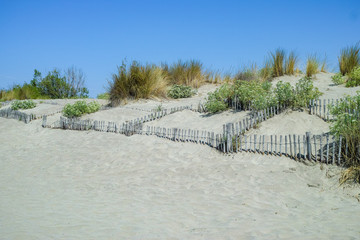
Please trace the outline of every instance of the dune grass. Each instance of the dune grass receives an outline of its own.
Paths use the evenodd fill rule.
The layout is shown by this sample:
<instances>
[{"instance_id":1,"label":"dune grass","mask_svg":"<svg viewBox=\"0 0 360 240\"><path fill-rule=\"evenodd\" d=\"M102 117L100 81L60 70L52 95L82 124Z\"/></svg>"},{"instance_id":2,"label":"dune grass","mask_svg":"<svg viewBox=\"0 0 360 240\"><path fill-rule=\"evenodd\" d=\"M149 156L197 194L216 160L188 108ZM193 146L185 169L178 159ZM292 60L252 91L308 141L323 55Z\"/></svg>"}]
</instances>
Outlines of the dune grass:
<instances>
[{"instance_id":1,"label":"dune grass","mask_svg":"<svg viewBox=\"0 0 360 240\"><path fill-rule=\"evenodd\" d=\"M259 76L258 78L257 65L254 63L248 66L244 66L239 70L238 70L236 74L235 74L233 79L236 80L249 81L258 80Z\"/></svg>"},{"instance_id":2,"label":"dune grass","mask_svg":"<svg viewBox=\"0 0 360 240\"><path fill-rule=\"evenodd\" d=\"M264 81L271 80L273 75L272 71L273 69L271 64L271 60L270 59L266 59L268 60L265 60L265 62L263 66L259 71L259 75L260 79Z\"/></svg>"},{"instance_id":3,"label":"dune grass","mask_svg":"<svg viewBox=\"0 0 360 240\"><path fill-rule=\"evenodd\" d=\"M311 77L317 73L319 72L319 61L316 55L311 55L307 57L306 71L306 75L307 77Z\"/></svg>"},{"instance_id":4,"label":"dune grass","mask_svg":"<svg viewBox=\"0 0 360 240\"><path fill-rule=\"evenodd\" d=\"M340 71L342 75L345 75L351 72L355 67L360 65L360 52L359 54L360 48L359 43L357 43L357 44L343 48L340 52L340 56L338 56L339 68Z\"/></svg>"},{"instance_id":5,"label":"dune grass","mask_svg":"<svg viewBox=\"0 0 360 240\"><path fill-rule=\"evenodd\" d=\"M167 64L163 64L162 70L163 70L169 80L170 84L173 85L173 84L191 86L189 87L197 88L204 84L210 75L211 74L205 72L203 68L203 64L199 61L195 60L183 61L179 60L178 62L173 64L169 67Z\"/></svg>"},{"instance_id":6,"label":"dune grass","mask_svg":"<svg viewBox=\"0 0 360 240\"><path fill-rule=\"evenodd\" d=\"M293 51L291 51L287 58L285 60L285 74L288 75L294 75L296 70L296 66L298 62L298 55Z\"/></svg>"},{"instance_id":7,"label":"dune grass","mask_svg":"<svg viewBox=\"0 0 360 240\"><path fill-rule=\"evenodd\" d=\"M117 73L113 74L112 79L109 83L109 98L113 106L119 105L122 100L130 99L134 99L154 97L166 97L168 85L168 81L166 75L161 68L154 65L142 65L135 61L128 67L125 62L119 67Z\"/></svg>"},{"instance_id":8,"label":"dune grass","mask_svg":"<svg viewBox=\"0 0 360 240\"><path fill-rule=\"evenodd\" d=\"M286 53L284 49L279 48L274 51L276 52L272 52L270 53L271 59L272 71L273 77L279 77L284 75L284 62L286 57Z\"/></svg>"}]
</instances>

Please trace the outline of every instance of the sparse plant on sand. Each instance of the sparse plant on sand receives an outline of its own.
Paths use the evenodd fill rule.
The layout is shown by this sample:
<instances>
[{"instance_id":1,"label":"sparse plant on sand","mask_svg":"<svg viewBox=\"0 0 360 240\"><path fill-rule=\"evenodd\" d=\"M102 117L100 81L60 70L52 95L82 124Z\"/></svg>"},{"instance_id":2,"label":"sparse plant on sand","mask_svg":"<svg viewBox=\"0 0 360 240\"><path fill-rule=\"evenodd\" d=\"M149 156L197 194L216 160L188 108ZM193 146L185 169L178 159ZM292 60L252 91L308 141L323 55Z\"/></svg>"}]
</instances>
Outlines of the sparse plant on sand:
<instances>
[{"instance_id":1,"label":"sparse plant on sand","mask_svg":"<svg viewBox=\"0 0 360 240\"><path fill-rule=\"evenodd\" d=\"M18 100L14 100L16 101L12 102L11 107L12 110L27 109L31 109L36 107L36 103L34 101L30 100L26 100L22 101Z\"/></svg>"},{"instance_id":2,"label":"sparse plant on sand","mask_svg":"<svg viewBox=\"0 0 360 240\"><path fill-rule=\"evenodd\" d=\"M257 68L256 64L252 64L248 67L245 66L235 74L234 78L235 80L250 81L258 80L259 76L258 78Z\"/></svg>"},{"instance_id":3,"label":"sparse plant on sand","mask_svg":"<svg viewBox=\"0 0 360 240\"><path fill-rule=\"evenodd\" d=\"M351 72L348 75L347 73L348 79L346 83L346 87L352 87L359 86L360 84L360 66L353 68Z\"/></svg>"},{"instance_id":4,"label":"sparse plant on sand","mask_svg":"<svg viewBox=\"0 0 360 240\"><path fill-rule=\"evenodd\" d=\"M357 44L341 49L340 54L340 56L338 58L339 65L339 69L342 75L345 75L351 72L355 67L360 65L360 47L358 42Z\"/></svg>"},{"instance_id":5,"label":"sparse plant on sand","mask_svg":"<svg viewBox=\"0 0 360 240\"><path fill-rule=\"evenodd\" d=\"M190 86L180 85L173 85L169 91L168 94L168 96L175 99L182 98L188 98L195 94L196 91L191 88Z\"/></svg>"},{"instance_id":6,"label":"sparse plant on sand","mask_svg":"<svg viewBox=\"0 0 360 240\"><path fill-rule=\"evenodd\" d=\"M330 78L332 78L332 82L336 85L340 85L345 83L346 81L346 77L341 74L342 73L338 73L334 75Z\"/></svg>"},{"instance_id":7,"label":"sparse plant on sand","mask_svg":"<svg viewBox=\"0 0 360 240\"><path fill-rule=\"evenodd\" d=\"M83 101L78 101L73 104L66 104L63 109L63 115L69 118L79 117L85 114L93 113L99 110L101 106L100 105L100 104L95 101L91 102L87 104L85 100L81 100Z\"/></svg>"}]
</instances>

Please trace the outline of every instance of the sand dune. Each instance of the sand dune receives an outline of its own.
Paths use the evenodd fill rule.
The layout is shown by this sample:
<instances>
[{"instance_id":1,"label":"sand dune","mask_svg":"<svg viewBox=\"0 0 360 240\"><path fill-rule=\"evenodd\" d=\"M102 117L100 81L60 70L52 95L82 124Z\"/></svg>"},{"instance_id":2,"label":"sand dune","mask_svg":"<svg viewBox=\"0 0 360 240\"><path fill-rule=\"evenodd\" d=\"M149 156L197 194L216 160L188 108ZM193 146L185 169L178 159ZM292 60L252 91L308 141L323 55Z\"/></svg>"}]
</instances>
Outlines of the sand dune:
<instances>
[{"instance_id":1,"label":"sand dune","mask_svg":"<svg viewBox=\"0 0 360 240\"><path fill-rule=\"evenodd\" d=\"M40 119L27 124L10 119L0 118L0 239L238 239L357 239L360 235L360 218L359 187L339 187L338 180L341 168L311 163L306 164L284 157L247 153L240 153L225 155L207 146L186 142L175 142L153 136L135 135L129 137L119 134L90 131L72 131L42 128ZM329 131L329 124L316 117L304 112L288 111L261 123L259 128L246 133L279 134L302 134L306 131L320 133ZM185 110L146 124L157 126L192 128L221 131L223 122L240 120L246 113L228 111L220 114L207 116L191 111ZM202 101L211 87L205 88L196 97L179 101L164 101L152 100L132 102L127 105L85 116L94 120L123 121L146 115L161 102L168 107L186 105ZM53 121L59 118L58 114L48 118Z\"/></svg>"}]
</instances>

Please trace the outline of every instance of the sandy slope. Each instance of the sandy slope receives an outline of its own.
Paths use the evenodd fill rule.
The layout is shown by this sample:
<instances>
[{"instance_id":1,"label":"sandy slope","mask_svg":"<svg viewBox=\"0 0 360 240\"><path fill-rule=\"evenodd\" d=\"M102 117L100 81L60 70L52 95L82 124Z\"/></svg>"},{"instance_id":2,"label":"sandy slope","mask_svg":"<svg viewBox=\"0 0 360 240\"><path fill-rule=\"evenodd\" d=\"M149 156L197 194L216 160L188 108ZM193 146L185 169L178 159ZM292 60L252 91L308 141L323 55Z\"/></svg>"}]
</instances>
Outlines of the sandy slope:
<instances>
[{"instance_id":1,"label":"sandy slope","mask_svg":"<svg viewBox=\"0 0 360 240\"><path fill-rule=\"evenodd\" d=\"M330 77L334 75L333 73L319 73L314 76L313 80L314 82L314 86L318 88L323 94L320 98L323 99L335 99L343 97L346 95L352 95L350 96L356 95L356 92L360 90L360 86L356 87L348 88L346 88L344 84L342 85L334 85ZM298 80L304 76L305 75L300 75L298 76L284 76L276 78L273 82L273 86L275 86L277 82L281 81L285 82L289 82L291 85L295 86Z\"/></svg>"},{"instance_id":2,"label":"sandy slope","mask_svg":"<svg viewBox=\"0 0 360 240\"><path fill-rule=\"evenodd\" d=\"M337 168L327 166L321 171L319 165L309 166L284 158L243 153L225 156L205 146L188 143L178 143L155 137L135 135L131 137L109 133L68 131L43 129L35 122L27 125L13 120L0 118L0 196L0 239L274 239L356 239L360 233L360 216L354 213L360 212L360 203L352 196L360 192L358 188L341 190L337 183Z\"/></svg>"},{"instance_id":3,"label":"sandy slope","mask_svg":"<svg viewBox=\"0 0 360 240\"><path fill-rule=\"evenodd\" d=\"M91 131L87 132L46 129L41 128L41 119L28 124L0 117L0 239L357 239L360 235L360 202L360 187L344 188L338 186L339 168L334 166L306 165L287 158L245 153L224 155L206 146L189 143L174 142L152 136L135 135L130 137L117 134ZM158 100L134 101L127 105L85 116L96 120L115 121L120 122L144 116L160 104L166 108L195 104L204 100L208 92L217 87L208 85L200 89L198 95L192 98L179 100ZM307 131L314 133L328 132L329 125L316 117L303 112L293 112L289 111L260 124L259 128L248 132L263 134L303 134ZM192 128L222 131L222 124L231 121L239 121L246 113L235 113L231 111L209 116L190 111L182 111L147 124L156 126ZM318 75L317 84L326 90L325 96L336 96L355 91L331 86L330 74ZM56 106L46 108L32 111L52 111ZM54 121L60 117L58 113L47 120ZM67 101L55 100L64 105Z\"/></svg>"}]
</instances>

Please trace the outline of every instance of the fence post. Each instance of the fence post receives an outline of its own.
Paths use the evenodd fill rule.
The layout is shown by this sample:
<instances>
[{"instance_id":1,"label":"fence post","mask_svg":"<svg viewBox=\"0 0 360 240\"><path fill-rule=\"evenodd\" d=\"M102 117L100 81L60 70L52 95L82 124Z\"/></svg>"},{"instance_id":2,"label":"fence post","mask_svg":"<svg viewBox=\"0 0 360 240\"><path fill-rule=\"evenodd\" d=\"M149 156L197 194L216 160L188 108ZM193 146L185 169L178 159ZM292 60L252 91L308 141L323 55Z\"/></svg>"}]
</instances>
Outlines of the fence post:
<instances>
[{"instance_id":1,"label":"fence post","mask_svg":"<svg viewBox=\"0 0 360 240\"><path fill-rule=\"evenodd\" d=\"M310 143L311 139L311 134L310 132L306 132L306 136L307 152L308 160L311 160L311 141Z\"/></svg>"},{"instance_id":2,"label":"fence post","mask_svg":"<svg viewBox=\"0 0 360 240\"><path fill-rule=\"evenodd\" d=\"M47 119L47 115L43 115L43 119L42 126L44 129L46 127Z\"/></svg>"}]
</instances>

